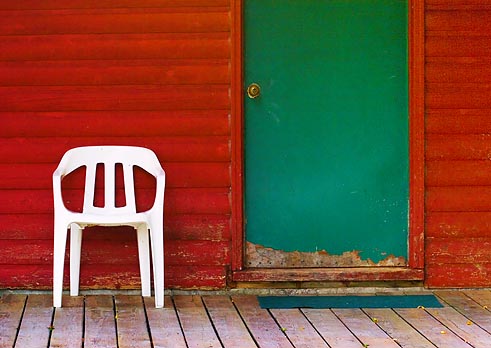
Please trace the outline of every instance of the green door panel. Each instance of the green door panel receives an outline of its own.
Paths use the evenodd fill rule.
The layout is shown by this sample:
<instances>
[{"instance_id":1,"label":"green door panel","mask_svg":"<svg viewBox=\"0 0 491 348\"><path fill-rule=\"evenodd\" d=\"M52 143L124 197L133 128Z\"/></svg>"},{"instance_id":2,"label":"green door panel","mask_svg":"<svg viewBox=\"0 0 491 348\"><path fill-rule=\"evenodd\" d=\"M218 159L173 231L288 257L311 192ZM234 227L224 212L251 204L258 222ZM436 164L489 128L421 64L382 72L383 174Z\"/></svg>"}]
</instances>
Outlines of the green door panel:
<instances>
[{"instance_id":1,"label":"green door panel","mask_svg":"<svg viewBox=\"0 0 491 348\"><path fill-rule=\"evenodd\" d=\"M245 0L245 85L255 82L261 86L261 96L255 99L245 98L245 193L246 241L279 250L308 252L322 250L337 255L347 251L358 250L362 258L378 262L391 254L407 258L408 208L408 96L407 47L407 1L361 0L356 1L340 0Z\"/></svg>"}]
</instances>

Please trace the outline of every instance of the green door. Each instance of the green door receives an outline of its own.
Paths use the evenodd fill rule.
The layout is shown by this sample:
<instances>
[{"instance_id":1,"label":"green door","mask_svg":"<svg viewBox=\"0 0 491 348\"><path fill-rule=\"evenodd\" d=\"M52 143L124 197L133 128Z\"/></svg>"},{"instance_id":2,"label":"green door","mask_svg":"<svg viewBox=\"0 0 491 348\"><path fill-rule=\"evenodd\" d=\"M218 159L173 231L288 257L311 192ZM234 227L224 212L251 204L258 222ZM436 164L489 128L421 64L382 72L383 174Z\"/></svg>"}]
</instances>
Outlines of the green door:
<instances>
[{"instance_id":1,"label":"green door","mask_svg":"<svg viewBox=\"0 0 491 348\"><path fill-rule=\"evenodd\" d=\"M397 266L406 265L408 237L408 116L407 1L389 0L245 0L245 89L252 83L260 85L260 95L256 98L245 97L245 170L246 264L251 267L289 267Z\"/></svg>"}]
</instances>

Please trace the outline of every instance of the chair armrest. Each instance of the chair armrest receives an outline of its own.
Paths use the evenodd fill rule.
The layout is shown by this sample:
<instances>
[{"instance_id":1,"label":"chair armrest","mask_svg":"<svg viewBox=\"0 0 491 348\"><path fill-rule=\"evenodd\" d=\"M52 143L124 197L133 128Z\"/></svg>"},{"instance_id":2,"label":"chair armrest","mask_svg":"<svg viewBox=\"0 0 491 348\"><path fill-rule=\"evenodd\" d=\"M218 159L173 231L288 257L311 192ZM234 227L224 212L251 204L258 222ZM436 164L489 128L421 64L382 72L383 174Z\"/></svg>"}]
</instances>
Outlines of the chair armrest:
<instances>
[{"instance_id":1,"label":"chair armrest","mask_svg":"<svg viewBox=\"0 0 491 348\"><path fill-rule=\"evenodd\" d=\"M61 183L62 180L64 175L62 169L61 170L59 166L53 174L52 178L53 188L53 195L54 203L55 207L61 207L65 208L65 206L62 198Z\"/></svg>"},{"instance_id":2,"label":"chair armrest","mask_svg":"<svg viewBox=\"0 0 491 348\"><path fill-rule=\"evenodd\" d=\"M165 187L165 172L161 169L159 169L158 172L155 177L156 179L156 185L155 202L154 200L153 208L162 207L163 210L164 199Z\"/></svg>"}]
</instances>

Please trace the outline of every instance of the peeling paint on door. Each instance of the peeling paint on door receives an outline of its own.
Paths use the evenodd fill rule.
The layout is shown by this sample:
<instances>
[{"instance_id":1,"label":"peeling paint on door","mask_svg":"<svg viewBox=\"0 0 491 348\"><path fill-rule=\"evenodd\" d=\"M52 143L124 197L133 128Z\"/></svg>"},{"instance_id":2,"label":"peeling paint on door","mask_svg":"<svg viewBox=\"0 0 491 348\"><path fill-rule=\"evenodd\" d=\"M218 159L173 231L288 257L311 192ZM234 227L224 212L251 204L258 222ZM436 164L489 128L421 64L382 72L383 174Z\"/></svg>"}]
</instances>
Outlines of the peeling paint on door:
<instances>
[{"instance_id":1,"label":"peeling paint on door","mask_svg":"<svg viewBox=\"0 0 491 348\"><path fill-rule=\"evenodd\" d=\"M363 260L360 255L360 251L354 250L345 252L340 255L332 255L323 250L312 252L303 252L295 251L289 252L277 250L248 242L246 244L246 264L248 267L269 268L297 268L320 267L372 267L395 266L407 266L406 258L400 256L388 255L386 258L376 263L369 258Z\"/></svg>"}]
</instances>

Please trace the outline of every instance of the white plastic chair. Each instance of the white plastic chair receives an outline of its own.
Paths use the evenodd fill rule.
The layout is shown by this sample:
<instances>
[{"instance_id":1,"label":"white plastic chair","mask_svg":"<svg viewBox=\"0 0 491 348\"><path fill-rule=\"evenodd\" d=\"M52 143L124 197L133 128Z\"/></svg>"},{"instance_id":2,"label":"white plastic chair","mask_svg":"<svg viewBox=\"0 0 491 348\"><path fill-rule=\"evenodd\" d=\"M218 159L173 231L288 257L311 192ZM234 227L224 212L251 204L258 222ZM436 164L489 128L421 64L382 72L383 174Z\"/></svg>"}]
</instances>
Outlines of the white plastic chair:
<instances>
[{"instance_id":1,"label":"white plastic chair","mask_svg":"<svg viewBox=\"0 0 491 348\"><path fill-rule=\"evenodd\" d=\"M124 225L133 226L137 231L139 261L142 291L142 296L151 296L150 277L150 260L149 229L150 234L154 279L155 306L160 309L164 304L163 212L164 206L165 174L154 152L146 148L126 146L90 146L71 149L65 153L53 175L54 207L54 242L53 265L53 299L54 307L61 307L65 251L68 227L71 231L70 246L70 296L77 296L79 292L80 258L81 253L82 231L86 226L117 226ZM61 182L66 175L83 166L86 168L84 200L82 212L73 212L65 207L62 197ZM133 173L134 166L138 166L156 178L156 194L154 204L149 210L142 212L137 212L136 208L134 180ZM104 207L94 207L94 198L96 170L98 164L104 164ZM117 164L122 165L126 205L118 208L115 203L115 168Z\"/></svg>"}]
</instances>

